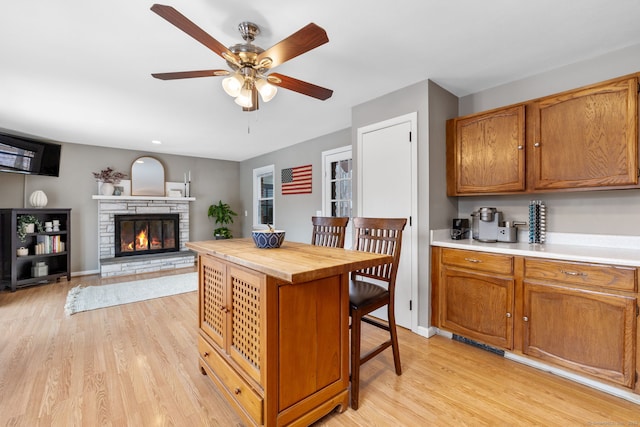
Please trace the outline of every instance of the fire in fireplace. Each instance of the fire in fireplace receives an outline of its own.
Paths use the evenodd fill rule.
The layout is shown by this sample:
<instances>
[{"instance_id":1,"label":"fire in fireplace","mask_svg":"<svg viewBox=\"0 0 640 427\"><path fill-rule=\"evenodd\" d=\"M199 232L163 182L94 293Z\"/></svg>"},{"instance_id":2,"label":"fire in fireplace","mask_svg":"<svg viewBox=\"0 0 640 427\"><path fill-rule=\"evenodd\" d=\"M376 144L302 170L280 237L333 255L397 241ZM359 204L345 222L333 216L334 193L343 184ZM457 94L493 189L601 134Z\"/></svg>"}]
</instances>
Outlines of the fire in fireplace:
<instances>
[{"instance_id":1,"label":"fire in fireplace","mask_svg":"<svg viewBox=\"0 0 640 427\"><path fill-rule=\"evenodd\" d=\"M115 229L115 257L121 256L142 255L178 251L180 246L179 239L179 214L140 214L136 215L114 215Z\"/></svg>"}]
</instances>

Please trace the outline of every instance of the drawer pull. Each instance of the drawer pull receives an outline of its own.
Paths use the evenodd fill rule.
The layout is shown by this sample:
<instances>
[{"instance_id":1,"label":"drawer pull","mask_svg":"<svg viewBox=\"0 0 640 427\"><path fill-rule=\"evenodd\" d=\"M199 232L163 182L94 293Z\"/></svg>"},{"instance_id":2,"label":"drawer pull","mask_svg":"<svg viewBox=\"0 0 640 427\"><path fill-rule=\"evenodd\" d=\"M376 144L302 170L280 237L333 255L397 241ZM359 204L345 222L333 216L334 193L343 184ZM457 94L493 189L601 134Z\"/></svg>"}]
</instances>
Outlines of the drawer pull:
<instances>
[{"instance_id":1,"label":"drawer pull","mask_svg":"<svg viewBox=\"0 0 640 427\"><path fill-rule=\"evenodd\" d=\"M464 260L469 262L476 263L481 263L482 261L483 260L479 260L474 258L464 258Z\"/></svg>"},{"instance_id":2,"label":"drawer pull","mask_svg":"<svg viewBox=\"0 0 640 427\"><path fill-rule=\"evenodd\" d=\"M561 270L561 273L571 276L576 276L587 277L588 275L587 273L581 272L569 271L565 270Z\"/></svg>"},{"instance_id":3,"label":"drawer pull","mask_svg":"<svg viewBox=\"0 0 640 427\"><path fill-rule=\"evenodd\" d=\"M507 312L506 315L507 318L511 318L512 317L511 313Z\"/></svg>"},{"instance_id":4,"label":"drawer pull","mask_svg":"<svg viewBox=\"0 0 640 427\"><path fill-rule=\"evenodd\" d=\"M240 395L241 393L241 389L239 388L235 388L234 390L234 394L236 395Z\"/></svg>"},{"instance_id":5,"label":"drawer pull","mask_svg":"<svg viewBox=\"0 0 640 427\"><path fill-rule=\"evenodd\" d=\"M529 320L530 319L526 316L524 316L523 319L524 322L528 322Z\"/></svg>"}]
</instances>

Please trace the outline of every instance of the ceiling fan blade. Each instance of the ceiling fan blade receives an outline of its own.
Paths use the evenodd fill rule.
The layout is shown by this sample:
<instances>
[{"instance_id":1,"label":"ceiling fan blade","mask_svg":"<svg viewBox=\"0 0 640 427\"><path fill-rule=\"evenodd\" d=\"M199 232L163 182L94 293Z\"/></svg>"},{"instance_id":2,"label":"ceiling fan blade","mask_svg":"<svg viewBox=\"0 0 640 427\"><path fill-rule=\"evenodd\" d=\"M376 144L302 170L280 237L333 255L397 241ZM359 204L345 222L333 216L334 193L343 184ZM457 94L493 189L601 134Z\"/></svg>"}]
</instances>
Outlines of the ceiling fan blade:
<instances>
[{"instance_id":1,"label":"ceiling fan blade","mask_svg":"<svg viewBox=\"0 0 640 427\"><path fill-rule=\"evenodd\" d=\"M166 80L181 79L201 77L222 76L226 76L231 73L227 70L201 70L197 71L186 71L180 72L158 73L153 73L152 76L157 79Z\"/></svg>"},{"instance_id":2,"label":"ceiling fan blade","mask_svg":"<svg viewBox=\"0 0 640 427\"><path fill-rule=\"evenodd\" d=\"M257 58L257 63L267 57L271 59L270 68L274 67L328 42L329 40L325 30L313 23L311 23L291 35L263 52Z\"/></svg>"},{"instance_id":3,"label":"ceiling fan blade","mask_svg":"<svg viewBox=\"0 0 640 427\"><path fill-rule=\"evenodd\" d=\"M268 82L274 85L290 90L306 95L322 100L326 100L332 96L333 90L325 88L300 80L277 73L272 73L267 78Z\"/></svg>"},{"instance_id":4,"label":"ceiling fan blade","mask_svg":"<svg viewBox=\"0 0 640 427\"><path fill-rule=\"evenodd\" d=\"M225 56L226 55L239 61L236 55L232 53L229 49L211 36L175 9L173 7L159 4L154 4L151 8L151 10L204 45L220 56L226 59Z\"/></svg>"}]
</instances>

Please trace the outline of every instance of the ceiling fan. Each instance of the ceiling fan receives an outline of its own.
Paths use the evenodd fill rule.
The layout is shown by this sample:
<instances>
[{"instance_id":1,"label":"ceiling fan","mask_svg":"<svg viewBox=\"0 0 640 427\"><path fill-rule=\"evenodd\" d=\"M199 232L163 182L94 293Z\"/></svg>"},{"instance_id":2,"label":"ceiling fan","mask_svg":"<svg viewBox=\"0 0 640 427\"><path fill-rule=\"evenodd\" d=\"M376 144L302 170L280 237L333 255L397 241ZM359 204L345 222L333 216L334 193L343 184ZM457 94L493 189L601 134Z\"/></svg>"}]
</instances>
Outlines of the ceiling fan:
<instances>
[{"instance_id":1,"label":"ceiling fan","mask_svg":"<svg viewBox=\"0 0 640 427\"><path fill-rule=\"evenodd\" d=\"M218 69L162 73L153 73L153 77L164 80L217 76L228 76L221 82L225 92L235 98L235 102L242 107L243 111L254 111L258 109L258 93L265 103L273 98L280 87L322 100L332 97L332 90L277 73L266 74L270 69L317 47L329 41L325 31L315 24L311 23L266 50L252 44L260 29L255 23L243 22L237 26L245 42L227 48L171 6L153 4L151 10L210 49L224 59L232 70Z\"/></svg>"}]
</instances>

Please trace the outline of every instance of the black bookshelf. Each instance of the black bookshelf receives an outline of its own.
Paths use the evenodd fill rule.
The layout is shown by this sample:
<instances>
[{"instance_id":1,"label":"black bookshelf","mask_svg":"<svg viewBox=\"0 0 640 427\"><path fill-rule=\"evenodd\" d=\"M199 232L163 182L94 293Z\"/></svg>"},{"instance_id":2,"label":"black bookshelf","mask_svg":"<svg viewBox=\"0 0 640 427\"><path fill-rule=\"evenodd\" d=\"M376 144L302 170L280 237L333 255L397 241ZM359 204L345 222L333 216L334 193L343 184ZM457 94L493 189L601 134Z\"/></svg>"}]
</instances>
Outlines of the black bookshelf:
<instances>
[{"instance_id":1,"label":"black bookshelf","mask_svg":"<svg viewBox=\"0 0 640 427\"><path fill-rule=\"evenodd\" d=\"M63 277L70 281L71 228L70 217L70 209L48 209L0 209L0 228L2 237L0 245L0 277L2 288L9 288L14 292L17 288L56 281ZM44 227L40 229L36 226L32 233L26 233L24 242L19 239L18 230L19 218L24 215L32 215L39 220ZM59 222L59 230L45 230L44 224L55 220ZM27 249L27 255L19 256L17 251L21 248Z\"/></svg>"}]
</instances>

